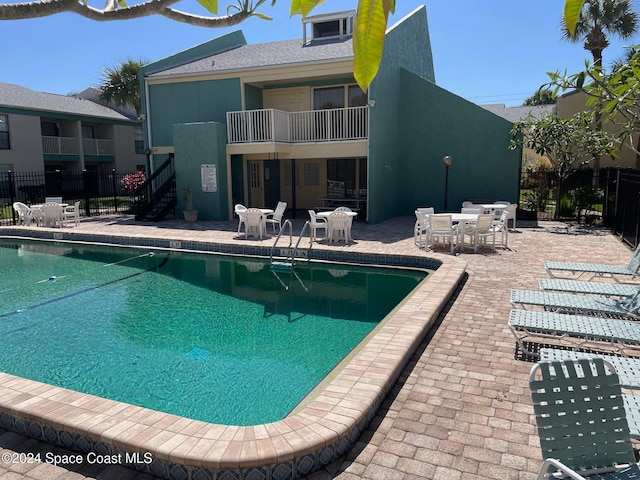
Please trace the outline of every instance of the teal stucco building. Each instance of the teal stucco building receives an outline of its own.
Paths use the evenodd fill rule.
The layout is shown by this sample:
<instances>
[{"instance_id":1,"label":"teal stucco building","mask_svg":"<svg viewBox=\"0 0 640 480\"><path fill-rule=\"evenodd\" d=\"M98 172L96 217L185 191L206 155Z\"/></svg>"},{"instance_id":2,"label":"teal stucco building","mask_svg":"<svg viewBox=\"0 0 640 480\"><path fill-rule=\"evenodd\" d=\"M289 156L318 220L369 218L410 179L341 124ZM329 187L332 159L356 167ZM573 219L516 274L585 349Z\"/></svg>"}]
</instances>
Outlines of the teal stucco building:
<instances>
[{"instance_id":1,"label":"teal stucco building","mask_svg":"<svg viewBox=\"0 0 640 480\"><path fill-rule=\"evenodd\" d=\"M142 71L145 139L151 151L151 166L157 166L168 155L174 156L179 203L178 210L185 209L181 193L188 186L193 190L193 202L203 220L226 220L233 217L233 204L273 208L279 200L287 202L289 211L306 216L306 211L342 202L360 210L360 217L373 224L398 215L412 215L417 206L432 206L442 212L445 205L445 168L441 160L446 154L454 158L448 174L448 210L457 210L464 199L502 199L517 202L521 152L509 150L511 122L436 86L426 12L424 5L387 29L381 67L368 92L362 92L353 78L352 28L355 12L347 11L309 17L302 21L302 39L248 45L241 31L236 31L145 66Z\"/></svg>"}]
</instances>

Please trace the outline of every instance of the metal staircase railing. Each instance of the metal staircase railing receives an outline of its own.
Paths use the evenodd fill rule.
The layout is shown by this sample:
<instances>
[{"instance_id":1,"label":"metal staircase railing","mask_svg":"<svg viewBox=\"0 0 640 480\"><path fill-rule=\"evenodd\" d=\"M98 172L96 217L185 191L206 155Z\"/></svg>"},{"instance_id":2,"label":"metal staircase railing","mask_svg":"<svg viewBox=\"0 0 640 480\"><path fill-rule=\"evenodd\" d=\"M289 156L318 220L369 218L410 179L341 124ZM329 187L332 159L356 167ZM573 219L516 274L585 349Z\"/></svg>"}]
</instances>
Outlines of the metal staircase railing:
<instances>
[{"instance_id":1,"label":"metal staircase railing","mask_svg":"<svg viewBox=\"0 0 640 480\"><path fill-rule=\"evenodd\" d=\"M176 180L173 155L170 155L168 159L159 166L132 194L136 199L134 210L135 220L149 220L157 222L165 218L170 212L174 212L177 205Z\"/></svg>"}]
</instances>

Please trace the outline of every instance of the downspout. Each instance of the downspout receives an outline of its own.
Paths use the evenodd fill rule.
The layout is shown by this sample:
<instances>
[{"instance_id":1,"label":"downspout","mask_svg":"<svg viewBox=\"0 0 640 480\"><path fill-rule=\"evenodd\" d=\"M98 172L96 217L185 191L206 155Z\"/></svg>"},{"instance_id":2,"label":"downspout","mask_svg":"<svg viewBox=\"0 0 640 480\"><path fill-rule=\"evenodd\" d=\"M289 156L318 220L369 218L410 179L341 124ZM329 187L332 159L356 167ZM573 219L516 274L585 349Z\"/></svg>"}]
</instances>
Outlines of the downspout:
<instances>
[{"instance_id":1,"label":"downspout","mask_svg":"<svg viewBox=\"0 0 640 480\"><path fill-rule=\"evenodd\" d=\"M147 81L145 77L143 77L145 96L145 118L147 129L147 142L148 148L153 151L153 147L151 131L150 99L149 96L149 86ZM151 174L155 170L154 163L154 158L152 153L150 156L150 172L147 172L147 174Z\"/></svg>"}]
</instances>

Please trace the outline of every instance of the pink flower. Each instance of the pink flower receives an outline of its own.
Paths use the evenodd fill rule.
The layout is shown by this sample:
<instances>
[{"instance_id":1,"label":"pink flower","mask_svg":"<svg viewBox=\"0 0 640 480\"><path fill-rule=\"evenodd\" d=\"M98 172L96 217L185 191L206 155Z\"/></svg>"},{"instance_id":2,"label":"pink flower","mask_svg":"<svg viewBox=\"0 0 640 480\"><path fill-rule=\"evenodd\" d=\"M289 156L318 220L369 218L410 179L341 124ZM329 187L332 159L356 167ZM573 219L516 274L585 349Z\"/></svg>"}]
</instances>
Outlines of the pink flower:
<instances>
[{"instance_id":1,"label":"pink flower","mask_svg":"<svg viewBox=\"0 0 640 480\"><path fill-rule=\"evenodd\" d=\"M137 172L124 175L121 180L121 184L122 184L126 192L130 195L135 191L135 189L146 181L146 177L145 173L141 171L137 171Z\"/></svg>"}]
</instances>

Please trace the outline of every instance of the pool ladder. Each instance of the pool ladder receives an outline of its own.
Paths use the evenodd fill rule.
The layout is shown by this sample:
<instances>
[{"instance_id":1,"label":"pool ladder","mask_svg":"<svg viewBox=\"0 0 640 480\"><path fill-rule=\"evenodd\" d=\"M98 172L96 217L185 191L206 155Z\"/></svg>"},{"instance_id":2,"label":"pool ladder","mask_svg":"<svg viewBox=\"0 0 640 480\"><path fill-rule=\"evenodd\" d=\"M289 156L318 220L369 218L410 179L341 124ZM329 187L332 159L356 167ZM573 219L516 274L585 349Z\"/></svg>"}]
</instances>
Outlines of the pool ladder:
<instances>
[{"instance_id":1,"label":"pool ladder","mask_svg":"<svg viewBox=\"0 0 640 480\"><path fill-rule=\"evenodd\" d=\"M295 270L296 261L300 242L304 233L309 227L309 221L305 222L301 230L296 243L292 250L293 243L292 224L290 220L285 220L278 235L275 240L270 253L270 270L285 289L288 290L289 286L282 279L279 274L288 273L295 277L306 292L308 289L300 278ZM277 245L287 225L289 232L289 244L286 248L288 253L283 260L275 260L274 255ZM309 248L306 256L308 261L308 252Z\"/></svg>"}]
</instances>

